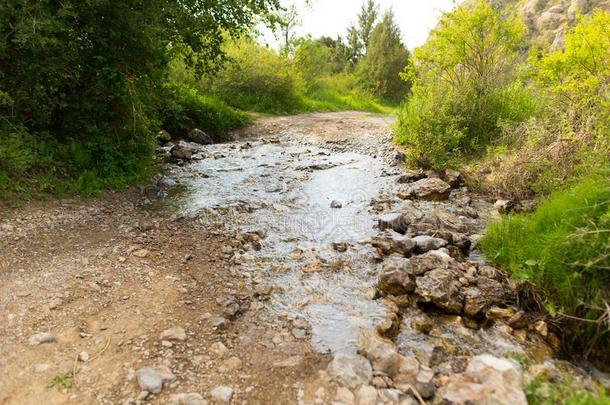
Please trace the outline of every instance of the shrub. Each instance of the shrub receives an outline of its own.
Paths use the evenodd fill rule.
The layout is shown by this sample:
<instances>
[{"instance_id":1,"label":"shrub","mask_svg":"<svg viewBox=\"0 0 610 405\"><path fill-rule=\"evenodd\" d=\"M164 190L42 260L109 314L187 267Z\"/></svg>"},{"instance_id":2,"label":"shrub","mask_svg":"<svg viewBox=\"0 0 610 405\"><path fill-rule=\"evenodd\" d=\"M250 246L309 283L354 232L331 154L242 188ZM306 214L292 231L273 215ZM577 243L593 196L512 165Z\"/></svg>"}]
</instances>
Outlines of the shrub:
<instances>
[{"instance_id":1,"label":"shrub","mask_svg":"<svg viewBox=\"0 0 610 405\"><path fill-rule=\"evenodd\" d=\"M298 84L291 66L287 60L272 50L259 45L251 40L244 39L227 46L226 53L230 59L226 66L213 77L206 80L202 83L202 89L219 97L231 106L244 110L273 113L288 113L298 111L299 107Z\"/></svg>"},{"instance_id":2,"label":"shrub","mask_svg":"<svg viewBox=\"0 0 610 405\"><path fill-rule=\"evenodd\" d=\"M440 167L467 157L475 156L485 151L488 145L499 140L501 126L507 123L527 119L534 111L534 103L526 90L516 81L514 68L522 35L522 26L515 20L507 19L484 2L479 0L472 8L458 7L455 11L445 14L425 45L415 50L415 57L403 77L414 82L413 93L401 111L397 124L397 141L409 148L409 159L411 163L431 167Z\"/></svg>"},{"instance_id":3,"label":"shrub","mask_svg":"<svg viewBox=\"0 0 610 405\"><path fill-rule=\"evenodd\" d=\"M242 126L248 123L250 119L246 114L230 107L217 97L200 95L197 91L184 85L167 83L164 87L164 96L160 108L160 115L163 128L174 136L183 137L192 129L197 128L207 131L217 135Z\"/></svg>"},{"instance_id":4,"label":"shrub","mask_svg":"<svg viewBox=\"0 0 610 405\"><path fill-rule=\"evenodd\" d=\"M567 189L556 191L540 205L534 214L509 216L489 225L481 245L483 251L489 259L501 267L510 271L513 278L529 281L545 293L547 308L551 314L558 314L565 327L564 331L566 348L607 363L610 359L610 353L606 350L610 342L610 316L608 312L610 276L610 187L608 170L582 180ZM574 323L573 317L585 319Z\"/></svg>"}]
</instances>

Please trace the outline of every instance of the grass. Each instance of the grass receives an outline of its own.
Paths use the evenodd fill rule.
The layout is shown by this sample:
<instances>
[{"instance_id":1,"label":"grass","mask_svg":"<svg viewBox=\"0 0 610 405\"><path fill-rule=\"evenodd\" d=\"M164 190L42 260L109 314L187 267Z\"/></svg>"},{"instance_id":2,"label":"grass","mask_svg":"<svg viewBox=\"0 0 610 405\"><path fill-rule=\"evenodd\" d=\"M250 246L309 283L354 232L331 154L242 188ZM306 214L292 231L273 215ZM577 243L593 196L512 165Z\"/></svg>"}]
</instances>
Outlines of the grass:
<instances>
[{"instance_id":1,"label":"grass","mask_svg":"<svg viewBox=\"0 0 610 405\"><path fill-rule=\"evenodd\" d=\"M50 389L56 387L59 389L66 389L71 388L74 384L74 373L71 371L63 373L60 373L56 375L51 379L47 385L47 388Z\"/></svg>"},{"instance_id":2,"label":"grass","mask_svg":"<svg viewBox=\"0 0 610 405\"><path fill-rule=\"evenodd\" d=\"M610 398L601 387L597 393L578 388L578 385L569 380L565 380L560 383L554 384L542 381L541 379L535 379L530 382L525 384L524 388L529 405L553 405L557 404L572 405L606 405L610 404Z\"/></svg>"},{"instance_id":3,"label":"grass","mask_svg":"<svg viewBox=\"0 0 610 405\"><path fill-rule=\"evenodd\" d=\"M565 349L604 362L610 361L610 353L607 348L610 343L610 331L607 325L608 320L607 305L610 301L608 287L610 283L610 184L607 171L589 176L568 188L554 192L538 208L535 213L509 216L489 225L481 246L488 259L510 272L513 278L530 282L542 292L546 300L545 305L550 314L558 317L563 330ZM583 318L587 321L579 321L569 317Z\"/></svg>"}]
</instances>

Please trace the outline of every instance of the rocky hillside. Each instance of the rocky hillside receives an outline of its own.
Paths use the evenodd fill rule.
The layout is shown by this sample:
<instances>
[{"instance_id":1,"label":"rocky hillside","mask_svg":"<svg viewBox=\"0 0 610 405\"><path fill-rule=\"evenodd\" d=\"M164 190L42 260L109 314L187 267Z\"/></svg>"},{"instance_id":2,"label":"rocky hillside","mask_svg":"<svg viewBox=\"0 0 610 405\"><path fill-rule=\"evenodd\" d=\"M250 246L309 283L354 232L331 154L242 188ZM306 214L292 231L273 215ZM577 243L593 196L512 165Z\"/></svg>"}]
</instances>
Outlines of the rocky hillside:
<instances>
[{"instance_id":1,"label":"rocky hillside","mask_svg":"<svg viewBox=\"0 0 610 405\"><path fill-rule=\"evenodd\" d=\"M489 0L498 8L507 10L511 14L517 13L523 18L531 44L553 49L562 48L563 40L566 29L575 24L579 15L588 15L599 9L610 11L610 0ZM473 4L478 0L466 0L465 6Z\"/></svg>"}]
</instances>

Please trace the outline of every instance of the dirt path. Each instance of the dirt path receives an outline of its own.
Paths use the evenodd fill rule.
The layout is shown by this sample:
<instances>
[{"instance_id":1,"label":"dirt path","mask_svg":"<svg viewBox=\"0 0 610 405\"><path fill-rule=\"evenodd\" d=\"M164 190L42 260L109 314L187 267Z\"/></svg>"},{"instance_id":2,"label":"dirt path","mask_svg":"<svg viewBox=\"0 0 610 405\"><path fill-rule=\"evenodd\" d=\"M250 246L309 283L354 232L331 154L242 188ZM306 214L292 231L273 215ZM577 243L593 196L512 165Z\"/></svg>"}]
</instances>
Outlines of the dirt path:
<instances>
[{"instance_id":1,"label":"dirt path","mask_svg":"<svg viewBox=\"0 0 610 405\"><path fill-rule=\"evenodd\" d=\"M401 235L380 236L377 226L380 215L395 212L417 213L419 219L432 218L457 229L466 228L474 241L492 204L456 186L447 202L413 202L396 197L404 187L400 156L391 143L391 117L348 112L262 119L235 134L237 142L207 146L187 145L193 160L169 163L165 175L154 187L85 200L73 199L31 203L21 208L0 213L0 404L203 404L231 397L234 404L350 403L367 404L413 403L420 394L431 400L437 386L450 385L452 375L463 371L468 358L485 352L501 356L508 351L543 359L553 352L534 332L520 332L503 323L482 327L484 321L440 313L429 317L404 296L396 298L377 289L377 276L392 250L405 243ZM389 339L377 345L396 366L380 372L369 340L368 364L327 367L334 353L353 360L356 350L363 354L362 337L376 328ZM452 240L450 248L459 245L454 229L441 237ZM482 266L473 255L465 262L481 273ZM409 365L417 364L413 380L404 380ZM439 236L439 231L420 226L419 232ZM359 389L363 374L372 373ZM160 393L154 386L165 377ZM176 395L197 392L189 399ZM425 334L414 327L424 323Z\"/></svg>"}]
</instances>

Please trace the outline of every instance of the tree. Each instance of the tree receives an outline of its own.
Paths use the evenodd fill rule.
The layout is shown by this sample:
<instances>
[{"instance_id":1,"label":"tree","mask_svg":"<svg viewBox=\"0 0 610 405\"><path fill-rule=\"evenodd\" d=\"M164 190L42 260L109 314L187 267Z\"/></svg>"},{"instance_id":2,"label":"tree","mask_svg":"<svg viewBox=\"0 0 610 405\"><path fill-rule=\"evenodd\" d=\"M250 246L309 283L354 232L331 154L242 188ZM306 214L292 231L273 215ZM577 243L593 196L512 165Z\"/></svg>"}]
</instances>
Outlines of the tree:
<instances>
[{"instance_id":1,"label":"tree","mask_svg":"<svg viewBox=\"0 0 610 405\"><path fill-rule=\"evenodd\" d=\"M409 89L409 84L401 79L400 74L408 63L409 59L409 52L402 42L400 30L395 21L394 13L390 10L385 13L381 22L376 25L372 33L366 55L362 62L363 79L365 86L371 89L374 95L390 100L399 101L405 96Z\"/></svg>"},{"instance_id":2,"label":"tree","mask_svg":"<svg viewBox=\"0 0 610 405\"><path fill-rule=\"evenodd\" d=\"M335 39L323 36L316 40L318 42L330 50L330 57L331 73L341 73L350 67L350 49L343 41L340 35Z\"/></svg>"},{"instance_id":3,"label":"tree","mask_svg":"<svg viewBox=\"0 0 610 405\"><path fill-rule=\"evenodd\" d=\"M296 41L296 36L295 29L302 24L297 6L292 3L289 7L277 13L277 26L279 31L275 35L280 37L282 42L281 47L282 53L287 55L293 52Z\"/></svg>"},{"instance_id":4,"label":"tree","mask_svg":"<svg viewBox=\"0 0 610 405\"><path fill-rule=\"evenodd\" d=\"M353 25L348 28L348 43L351 50L351 60L354 65L364 56L367 51L373 30L374 27L377 20L379 7L374 0L366 0L362 6L358 18L358 25Z\"/></svg>"},{"instance_id":5,"label":"tree","mask_svg":"<svg viewBox=\"0 0 610 405\"><path fill-rule=\"evenodd\" d=\"M30 133L32 140L31 148L51 154L54 166L50 171L66 177L101 178L104 185L119 185L111 178L130 180L142 174L143 168L152 161L156 102L160 98L160 85L165 79L169 61L179 53L200 73L214 70L224 58L221 46L228 35L238 37L252 24L255 16L263 16L279 7L277 0L183 0L178 2L170 0L90 0L86 1L70 0L3 0L0 4L0 104L0 137L10 132Z\"/></svg>"}]
</instances>

